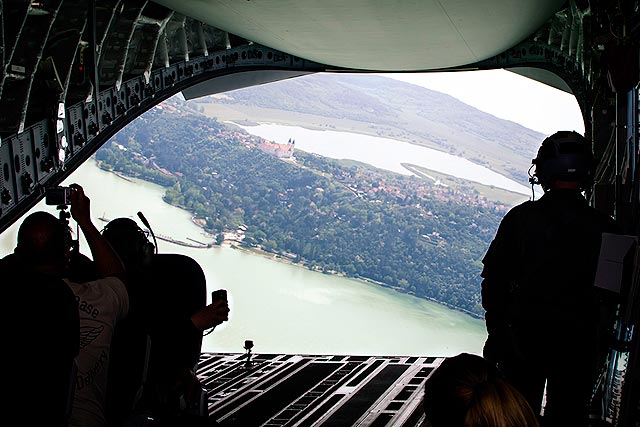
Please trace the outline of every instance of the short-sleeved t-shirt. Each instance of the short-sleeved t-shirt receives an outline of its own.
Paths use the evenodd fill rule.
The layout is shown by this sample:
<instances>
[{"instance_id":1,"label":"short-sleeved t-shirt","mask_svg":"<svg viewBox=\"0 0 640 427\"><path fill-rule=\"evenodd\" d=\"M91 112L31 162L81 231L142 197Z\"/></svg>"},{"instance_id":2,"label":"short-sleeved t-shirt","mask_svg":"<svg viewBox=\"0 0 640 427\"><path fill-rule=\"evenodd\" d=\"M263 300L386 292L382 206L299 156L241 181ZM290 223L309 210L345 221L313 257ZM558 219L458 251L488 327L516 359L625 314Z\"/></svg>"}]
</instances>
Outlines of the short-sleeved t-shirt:
<instances>
[{"instance_id":1,"label":"short-sleeved t-shirt","mask_svg":"<svg viewBox=\"0 0 640 427\"><path fill-rule=\"evenodd\" d=\"M129 297L124 284L119 278L109 277L104 279L83 283L74 283L66 280L77 299L80 322L80 351L77 360L77 371L74 400L70 423L73 426L91 427L106 426L105 411L105 404L110 346L115 325L121 319L125 317L129 309Z\"/></svg>"}]
</instances>

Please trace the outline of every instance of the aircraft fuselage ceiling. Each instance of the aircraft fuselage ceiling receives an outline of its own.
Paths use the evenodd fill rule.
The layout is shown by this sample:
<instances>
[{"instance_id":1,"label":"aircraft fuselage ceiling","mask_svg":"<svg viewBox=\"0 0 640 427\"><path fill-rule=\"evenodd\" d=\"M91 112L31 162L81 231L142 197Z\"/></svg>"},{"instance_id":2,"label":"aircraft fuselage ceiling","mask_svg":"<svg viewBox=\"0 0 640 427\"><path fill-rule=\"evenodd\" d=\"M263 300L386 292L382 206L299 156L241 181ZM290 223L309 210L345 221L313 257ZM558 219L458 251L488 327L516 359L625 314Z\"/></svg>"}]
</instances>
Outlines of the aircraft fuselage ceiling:
<instances>
[{"instance_id":1,"label":"aircraft fuselage ceiling","mask_svg":"<svg viewBox=\"0 0 640 427\"><path fill-rule=\"evenodd\" d=\"M512 2L506 1L375 2L363 0L349 2L189 0L127 1L91 1L55 0L47 1L4 1L1 8L2 72L0 83L0 158L3 169L0 180L0 232L7 227L43 197L45 187L58 184L122 127L151 107L182 90L187 99L314 72L331 71L432 71L507 68L575 94L581 106L589 134L593 134L595 155L606 157L601 174L610 181L620 174L620 165L607 159L638 154L624 142L637 137L637 101L638 63L638 1L604 2L545 0ZM633 206L625 206L616 193L633 191L612 183L595 200L610 213L632 215ZM610 147L610 140L616 141L615 157ZM613 139L609 130L612 122L616 131Z\"/></svg>"},{"instance_id":2,"label":"aircraft fuselage ceiling","mask_svg":"<svg viewBox=\"0 0 640 427\"><path fill-rule=\"evenodd\" d=\"M515 2L506 0L417 2L274 0L269 1L193 0L109 0L105 1L49 0L41 1L4 1L0 10L2 75L0 81L0 162L0 231L4 230L44 196L44 188L61 182L116 132L146 110L182 90L186 99L315 72L419 72L506 68L574 94L582 110L588 135L593 137L595 155L602 160L599 184L594 190L594 204L628 222L637 217L637 113L638 51L638 2L532 0ZM630 179L620 176L624 168Z\"/></svg>"}]
</instances>

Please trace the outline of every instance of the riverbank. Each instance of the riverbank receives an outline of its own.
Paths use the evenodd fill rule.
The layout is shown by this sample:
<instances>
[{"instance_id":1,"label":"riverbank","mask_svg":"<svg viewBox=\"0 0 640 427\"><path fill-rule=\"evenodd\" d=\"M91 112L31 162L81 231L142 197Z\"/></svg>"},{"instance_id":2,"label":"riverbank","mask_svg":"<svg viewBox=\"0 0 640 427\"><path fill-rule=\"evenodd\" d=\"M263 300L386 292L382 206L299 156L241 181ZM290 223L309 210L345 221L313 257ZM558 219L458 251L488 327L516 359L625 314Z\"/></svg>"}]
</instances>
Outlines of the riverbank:
<instances>
[{"instance_id":1,"label":"riverbank","mask_svg":"<svg viewBox=\"0 0 640 427\"><path fill-rule=\"evenodd\" d=\"M271 252L265 251L259 248L245 246L236 241L224 241L221 245L253 255L262 257L274 261L294 266L310 271L317 272L337 277L346 278L368 284L382 287L403 294L409 295L435 303L482 321L484 317L459 307L429 297L419 296L412 292L406 292L401 288L397 287L365 277L355 276L350 276L346 274L337 272L329 272L321 270L308 265L303 262L298 262L280 254L276 254Z\"/></svg>"},{"instance_id":2,"label":"riverbank","mask_svg":"<svg viewBox=\"0 0 640 427\"><path fill-rule=\"evenodd\" d=\"M206 352L242 352L245 339L255 342L254 352L264 354L407 355L454 355L461 352L480 353L486 337L486 330L483 322L438 304L378 286L366 285L358 281L314 272L307 269L237 250L215 246L209 249L195 249L177 246L158 240L161 253L179 253L193 258L204 270L209 293L217 289L227 289L231 309L229 320L203 339L202 350ZM80 183L91 200L91 208L97 224L101 215L111 218L136 216L136 212L142 210L156 232L180 237L187 236L200 240L201 228L194 226L189 213L165 203L161 198L167 188L136 179L131 183L96 167L95 162L87 161L62 184ZM4 233L6 253L12 253L17 227ZM80 250L89 256L87 243L81 239ZM370 330L376 330L376 339L371 338ZM54 206L43 210L55 212Z\"/></svg>"},{"instance_id":3,"label":"riverbank","mask_svg":"<svg viewBox=\"0 0 640 427\"><path fill-rule=\"evenodd\" d=\"M226 239L219 243L212 244L212 246L228 245L252 254L260 256L264 258L282 263L297 266L312 272L320 273L340 278L346 278L356 280L365 283L392 290L401 294L417 297L426 301L434 302L448 308L464 314L476 319L480 319L484 316L480 313L471 312L463 308L454 306L423 295L418 295L404 288L373 280L366 277L356 276L351 276L341 272L333 270L324 270L321 266L311 263L299 258L296 254L288 253L281 253L265 250L261 247L249 246L240 240L234 240ZM190 214L190 223L196 226L202 231L206 233L205 223L197 220ZM186 207L178 204L170 203L166 197L162 196L163 203L180 209L188 213L189 211ZM113 171L104 170L109 172Z\"/></svg>"}]
</instances>

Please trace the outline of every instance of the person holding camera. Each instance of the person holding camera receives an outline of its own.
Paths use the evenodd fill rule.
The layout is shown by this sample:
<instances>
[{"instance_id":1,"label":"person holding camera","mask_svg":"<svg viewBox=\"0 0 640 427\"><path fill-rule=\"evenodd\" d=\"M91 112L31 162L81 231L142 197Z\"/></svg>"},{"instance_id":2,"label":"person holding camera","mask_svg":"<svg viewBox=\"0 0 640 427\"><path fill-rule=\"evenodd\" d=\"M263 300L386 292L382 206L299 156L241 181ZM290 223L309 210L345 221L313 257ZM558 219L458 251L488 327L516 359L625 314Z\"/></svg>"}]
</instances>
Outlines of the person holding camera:
<instances>
[{"instance_id":1,"label":"person holding camera","mask_svg":"<svg viewBox=\"0 0 640 427\"><path fill-rule=\"evenodd\" d=\"M530 183L541 185L546 193L538 200L525 202L513 208L505 215L483 260L482 304L486 311L485 315L488 338L484 347L484 356L498 367L506 377L527 399L538 416L544 410L544 426L588 426L590 397L595 382L597 367L606 350L604 338L612 326L603 314L616 308L593 286L603 233L615 233L619 230L613 219L590 206L582 193L592 184L594 164L590 143L577 132L559 131L544 140L533 163L536 169ZM546 383L546 405L542 407Z\"/></svg>"},{"instance_id":2,"label":"person holding camera","mask_svg":"<svg viewBox=\"0 0 640 427\"><path fill-rule=\"evenodd\" d=\"M103 427L107 425L105 417L105 402L111 340L116 323L127 314L129 307L129 298L124 282L125 273L124 266L116 253L92 222L90 215L90 201L80 185L72 184L66 191L71 215L83 233L90 249L95 266L96 280L82 283L73 282L68 279L72 242L70 230L66 222L44 211L35 212L27 217L20 226L14 255L17 262L27 270L58 279L63 279L75 296L79 318L79 351L76 361L77 370L74 395L69 425L87 427Z\"/></svg>"},{"instance_id":3,"label":"person holding camera","mask_svg":"<svg viewBox=\"0 0 640 427\"><path fill-rule=\"evenodd\" d=\"M123 260L130 279L129 283L132 305L129 317L117 333L113 348L114 359L119 361L110 378L110 383L120 392L110 393L110 421L119 424L132 414L132 409L150 412L157 425L213 425L212 420L208 420L207 407L199 407L204 392L195 372L200 355L203 334L228 320L230 311L225 290L213 292L211 304L206 305L206 279L203 271L197 262L190 257L178 254L158 254L145 231L132 219L123 217L111 220L101 232ZM140 378L140 354L146 355L145 351L137 351L137 357L130 353L130 349L143 347L145 338L132 332L137 330L150 338L151 344L146 378ZM134 392L140 388L139 381L143 381L142 396L138 401ZM125 379L121 372L132 372Z\"/></svg>"}]
</instances>

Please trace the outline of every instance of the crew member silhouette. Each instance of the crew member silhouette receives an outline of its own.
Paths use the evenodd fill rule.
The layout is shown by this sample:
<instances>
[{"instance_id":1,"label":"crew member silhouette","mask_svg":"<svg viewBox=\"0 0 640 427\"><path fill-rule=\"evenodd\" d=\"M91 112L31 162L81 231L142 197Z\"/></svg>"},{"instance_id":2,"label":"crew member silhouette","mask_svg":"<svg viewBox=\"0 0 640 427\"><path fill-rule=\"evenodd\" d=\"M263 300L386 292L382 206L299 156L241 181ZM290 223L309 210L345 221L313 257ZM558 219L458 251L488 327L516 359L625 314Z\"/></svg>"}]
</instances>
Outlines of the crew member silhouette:
<instances>
[{"instance_id":1,"label":"crew member silhouette","mask_svg":"<svg viewBox=\"0 0 640 427\"><path fill-rule=\"evenodd\" d=\"M546 404L544 408L544 425L561 426L586 426L588 421L590 394L593 388L598 361L602 351L599 347L604 333L600 316L603 297L593 285L603 232L617 232L618 228L611 218L589 206L582 192L590 187L594 170L594 162L589 141L576 132L559 131L544 140L533 163L536 169L530 183L541 185L545 193L539 200L526 202L513 208L505 215L483 260L482 304L486 311L487 340L484 349L484 356L496 364L510 382L525 396L536 413L541 414L546 381Z\"/></svg>"}]
</instances>

